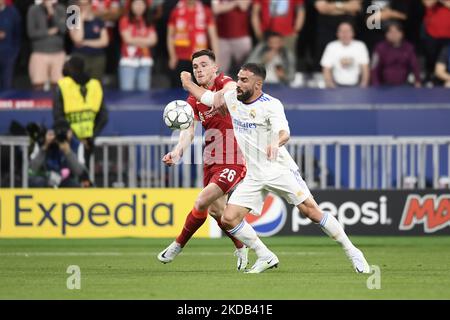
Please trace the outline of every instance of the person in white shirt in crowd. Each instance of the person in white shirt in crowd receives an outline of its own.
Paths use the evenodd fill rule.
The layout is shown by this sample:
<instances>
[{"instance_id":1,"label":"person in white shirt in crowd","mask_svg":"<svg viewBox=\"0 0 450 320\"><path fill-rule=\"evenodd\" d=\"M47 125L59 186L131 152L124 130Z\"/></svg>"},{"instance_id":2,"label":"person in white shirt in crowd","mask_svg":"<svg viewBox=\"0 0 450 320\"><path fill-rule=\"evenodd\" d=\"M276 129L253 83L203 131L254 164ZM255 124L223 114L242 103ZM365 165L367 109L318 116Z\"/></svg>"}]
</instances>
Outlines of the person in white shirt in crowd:
<instances>
[{"instance_id":1,"label":"person in white shirt in crowd","mask_svg":"<svg viewBox=\"0 0 450 320\"><path fill-rule=\"evenodd\" d=\"M354 39L354 28L349 22L343 22L338 26L337 37L338 39L328 44L321 59L321 65L325 82L327 88L344 87L354 87L358 86L364 88L368 87L370 75L369 62L369 54L366 45L361 41Z\"/></svg>"}]
</instances>

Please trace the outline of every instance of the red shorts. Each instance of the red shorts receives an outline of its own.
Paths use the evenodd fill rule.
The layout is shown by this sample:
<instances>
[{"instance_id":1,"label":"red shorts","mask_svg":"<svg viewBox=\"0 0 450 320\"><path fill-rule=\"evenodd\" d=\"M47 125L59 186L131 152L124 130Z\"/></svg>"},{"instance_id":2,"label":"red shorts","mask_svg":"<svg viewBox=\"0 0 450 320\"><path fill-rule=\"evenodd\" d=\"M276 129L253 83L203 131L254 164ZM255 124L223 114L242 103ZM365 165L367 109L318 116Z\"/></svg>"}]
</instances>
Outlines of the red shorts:
<instances>
[{"instance_id":1,"label":"red shorts","mask_svg":"<svg viewBox=\"0 0 450 320\"><path fill-rule=\"evenodd\" d=\"M215 165L207 167L204 167L204 178L203 180L205 188L209 183L214 183L218 185L222 191L226 194L244 178L246 174L246 167L242 165L231 164L229 165Z\"/></svg>"}]
</instances>

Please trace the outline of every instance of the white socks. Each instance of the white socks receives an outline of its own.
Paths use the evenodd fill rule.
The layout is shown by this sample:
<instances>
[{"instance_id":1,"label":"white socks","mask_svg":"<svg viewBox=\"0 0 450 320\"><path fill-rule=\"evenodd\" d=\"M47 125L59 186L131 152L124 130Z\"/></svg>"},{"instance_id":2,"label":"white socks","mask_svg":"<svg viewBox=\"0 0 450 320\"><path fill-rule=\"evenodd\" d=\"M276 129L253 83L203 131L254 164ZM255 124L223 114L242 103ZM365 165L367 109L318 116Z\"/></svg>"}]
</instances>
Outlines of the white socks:
<instances>
[{"instance_id":1,"label":"white socks","mask_svg":"<svg viewBox=\"0 0 450 320\"><path fill-rule=\"evenodd\" d=\"M325 212L323 214L322 220L320 221L320 225L323 231L330 237L342 245L343 249L347 251L355 248L351 242L340 224L334 216Z\"/></svg>"},{"instance_id":2,"label":"white socks","mask_svg":"<svg viewBox=\"0 0 450 320\"><path fill-rule=\"evenodd\" d=\"M242 242L248 247L254 250L258 258L265 257L272 255L272 253L261 240L260 240L255 231L244 219L243 221L231 230L228 230L234 237L238 239Z\"/></svg>"},{"instance_id":3,"label":"white socks","mask_svg":"<svg viewBox=\"0 0 450 320\"><path fill-rule=\"evenodd\" d=\"M273 254L259 238L253 228L244 220L231 230L228 230L231 234L242 242L248 247L254 250L258 258L269 256ZM334 216L325 212L320 223L322 230L330 237L339 243L345 251L353 250L355 247L352 243L339 223Z\"/></svg>"}]
</instances>

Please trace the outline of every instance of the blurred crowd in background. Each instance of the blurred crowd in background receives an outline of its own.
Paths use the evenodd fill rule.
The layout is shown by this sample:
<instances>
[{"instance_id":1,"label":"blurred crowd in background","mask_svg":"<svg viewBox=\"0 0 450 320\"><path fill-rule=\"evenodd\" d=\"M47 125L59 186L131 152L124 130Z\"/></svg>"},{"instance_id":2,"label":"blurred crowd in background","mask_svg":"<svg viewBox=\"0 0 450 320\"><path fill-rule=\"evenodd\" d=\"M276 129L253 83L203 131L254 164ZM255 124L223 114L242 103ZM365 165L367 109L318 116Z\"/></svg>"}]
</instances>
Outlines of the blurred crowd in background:
<instances>
[{"instance_id":1,"label":"blurred crowd in background","mask_svg":"<svg viewBox=\"0 0 450 320\"><path fill-rule=\"evenodd\" d=\"M190 59L193 52L209 47L216 53L221 71L233 77L240 65L247 61L264 63L267 69L267 83L282 86L324 88L355 86L400 86L407 85L419 87L450 86L450 0L266 0L35 0L0 0L0 90L17 89L51 90L63 76L63 65L70 55L84 59L85 71L92 77L100 80L104 87L112 89L149 91L153 88L180 87L179 74L181 70L191 70Z\"/></svg>"}]
</instances>

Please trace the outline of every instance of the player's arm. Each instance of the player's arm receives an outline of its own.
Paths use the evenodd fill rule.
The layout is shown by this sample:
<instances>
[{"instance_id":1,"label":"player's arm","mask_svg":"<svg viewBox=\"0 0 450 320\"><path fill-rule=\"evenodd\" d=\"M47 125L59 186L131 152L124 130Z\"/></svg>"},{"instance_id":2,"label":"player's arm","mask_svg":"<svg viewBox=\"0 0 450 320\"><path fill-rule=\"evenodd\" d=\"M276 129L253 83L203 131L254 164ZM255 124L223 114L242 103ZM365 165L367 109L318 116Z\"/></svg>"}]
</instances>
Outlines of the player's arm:
<instances>
[{"instance_id":1,"label":"player's arm","mask_svg":"<svg viewBox=\"0 0 450 320\"><path fill-rule=\"evenodd\" d=\"M184 150L190 146L194 138L195 126L198 121L194 121L192 125L188 128L184 130L181 130L178 143L173 150L165 155L162 159L165 164L169 166L173 165L178 162L181 157L183 156Z\"/></svg>"},{"instance_id":2,"label":"player's arm","mask_svg":"<svg viewBox=\"0 0 450 320\"><path fill-rule=\"evenodd\" d=\"M266 150L268 160L273 160L277 159L278 153L278 149L283 146L289 141L290 137L290 131L289 127L288 122L285 115L283 106L280 101L276 101L268 110L268 120L272 127L271 132L271 138Z\"/></svg>"},{"instance_id":3,"label":"player's arm","mask_svg":"<svg viewBox=\"0 0 450 320\"><path fill-rule=\"evenodd\" d=\"M198 100L207 106L217 108L221 108L225 106L223 95L227 92L236 89L236 83L233 81L227 82L224 86L220 91L214 92L211 91L199 86L192 81L191 73L184 71L180 74L182 84L184 89L186 90Z\"/></svg>"},{"instance_id":4,"label":"player's arm","mask_svg":"<svg viewBox=\"0 0 450 320\"><path fill-rule=\"evenodd\" d=\"M273 134L272 138L272 142L268 145L266 149L267 157L270 160L276 160L278 155L278 151L280 147L284 146L289 140L290 139L290 135L289 131L285 130L278 131L278 135L274 134Z\"/></svg>"}]
</instances>

